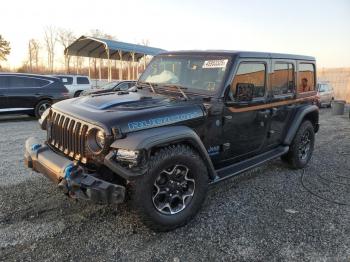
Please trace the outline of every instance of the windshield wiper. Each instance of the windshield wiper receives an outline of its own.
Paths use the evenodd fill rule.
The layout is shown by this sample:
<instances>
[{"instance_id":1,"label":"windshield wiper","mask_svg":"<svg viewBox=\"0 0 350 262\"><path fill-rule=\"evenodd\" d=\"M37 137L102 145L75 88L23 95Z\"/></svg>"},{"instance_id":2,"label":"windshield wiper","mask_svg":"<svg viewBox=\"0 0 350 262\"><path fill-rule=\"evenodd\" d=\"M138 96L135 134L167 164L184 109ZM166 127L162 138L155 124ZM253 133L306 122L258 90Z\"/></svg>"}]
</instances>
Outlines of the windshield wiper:
<instances>
[{"instance_id":1,"label":"windshield wiper","mask_svg":"<svg viewBox=\"0 0 350 262\"><path fill-rule=\"evenodd\" d=\"M156 86L158 85L156 84L152 84L149 82L138 81L137 83L138 84L136 85L141 84L141 88L143 84L144 85L147 85L152 91L152 92L156 94L156 92L153 86L153 85Z\"/></svg>"},{"instance_id":2,"label":"windshield wiper","mask_svg":"<svg viewBox=\"0 0 350 262\"><path fill-rule=\"evenodd\" d=\"M177 88L178 91L183 95L186 100L188 100L189 99L185 92L182 90L185 90L189 88L180 85L172 84L165 84L167 85L163 85L163 87L176 88Z\"/></svg>"}]
</instances>

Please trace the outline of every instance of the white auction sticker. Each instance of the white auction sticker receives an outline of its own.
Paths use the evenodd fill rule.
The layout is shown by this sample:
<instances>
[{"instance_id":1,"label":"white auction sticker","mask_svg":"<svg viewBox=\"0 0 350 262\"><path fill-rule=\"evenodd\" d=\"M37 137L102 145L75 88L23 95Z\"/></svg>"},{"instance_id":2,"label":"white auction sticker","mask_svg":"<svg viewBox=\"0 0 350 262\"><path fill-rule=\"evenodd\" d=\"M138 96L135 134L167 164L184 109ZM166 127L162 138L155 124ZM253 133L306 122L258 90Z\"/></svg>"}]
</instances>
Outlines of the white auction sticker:
<instances>
[{"instance_id":1,"label":"white auction sticker","mask_svg":"<svg viewBox=\"0 0 350 262\"><path fill-rule=\"evenodd\" d=\"M204 63L202 67L205 68L222 68L226 67L226 65L228 61L228 59L221 59L219 60L208 60L204 61Z\"/></svg>"}]
</instances>

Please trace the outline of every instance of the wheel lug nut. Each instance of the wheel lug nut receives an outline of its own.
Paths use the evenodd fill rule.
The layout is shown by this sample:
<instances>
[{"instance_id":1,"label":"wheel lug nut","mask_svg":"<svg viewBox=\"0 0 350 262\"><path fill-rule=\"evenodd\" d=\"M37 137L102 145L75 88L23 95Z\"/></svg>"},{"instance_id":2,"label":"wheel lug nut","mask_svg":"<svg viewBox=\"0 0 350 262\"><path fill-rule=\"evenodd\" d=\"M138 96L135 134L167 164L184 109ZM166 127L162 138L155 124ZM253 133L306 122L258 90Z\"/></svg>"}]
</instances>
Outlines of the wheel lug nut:
<instances>
[{"instance_id":1,"label":"wheel lug nut","mask_svg":"<svg viewBox=\"0 0 350 262\"><path fill-rule=\"evenodd\" d=\"M172 196L172 194L169 195Z\"/></svg>"}]
</instances>

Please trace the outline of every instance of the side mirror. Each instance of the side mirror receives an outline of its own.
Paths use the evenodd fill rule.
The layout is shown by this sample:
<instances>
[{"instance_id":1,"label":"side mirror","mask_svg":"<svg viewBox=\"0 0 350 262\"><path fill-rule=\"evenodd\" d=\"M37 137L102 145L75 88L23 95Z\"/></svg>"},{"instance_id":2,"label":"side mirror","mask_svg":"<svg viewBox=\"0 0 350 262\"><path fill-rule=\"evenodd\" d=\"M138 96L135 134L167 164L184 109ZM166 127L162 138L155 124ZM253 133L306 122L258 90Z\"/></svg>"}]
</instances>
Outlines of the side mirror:
<instances>
[{"instance_id":1,"label":"side mirror","mask_svg":"<svg viewBox=\"0 0 350 262\"><path fill-rule=\"evenodd\" d=\"M236 90L235 100L238 102L249 102L253 100L254 92L254 85L249 83L237 83Z\"/></svg>"}]
</instances>

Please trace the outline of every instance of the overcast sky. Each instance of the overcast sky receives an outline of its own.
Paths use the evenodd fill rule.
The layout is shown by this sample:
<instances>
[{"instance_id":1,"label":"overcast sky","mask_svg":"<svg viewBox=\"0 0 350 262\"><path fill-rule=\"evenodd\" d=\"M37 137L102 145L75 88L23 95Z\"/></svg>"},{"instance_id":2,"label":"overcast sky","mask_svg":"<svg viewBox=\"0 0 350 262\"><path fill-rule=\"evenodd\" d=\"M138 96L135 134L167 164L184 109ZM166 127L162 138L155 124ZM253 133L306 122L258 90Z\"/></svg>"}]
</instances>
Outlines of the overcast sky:
<instances>
[{"instance_id":1,"label":"overcast sky","mask_svg":"<svg viewBox=\"0 0 350 262\"><path fill-rule=\"evenodd\" d=\"M3 37L11 42L12 51L9 61L11 65L19 65L26 57L28 39L33 38L43 39L44 26L62 27L73 30L75 34L80 35L84 34L92 29L99 29L109 34L114 35L121 41L138 43L143 39L149 39L151 46L159 47L167 50L202 49L220 49L261 51L291 53L315 56L318 62L319 67L350 67L350 0L308 0L292 0L288 1L258 0L217 0L213 1L201 0L178 0L174 1L158 0L138 1L126 0L122 1L114 0L103 1L75 0L62 0L58 1L42 0L21 1L15 0L5 0L1 2L0 27L0 33Z\"/></svg>"}]
</instances>

